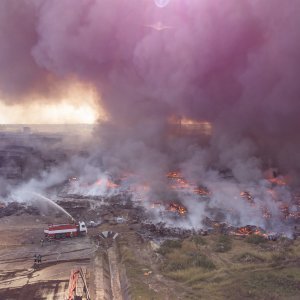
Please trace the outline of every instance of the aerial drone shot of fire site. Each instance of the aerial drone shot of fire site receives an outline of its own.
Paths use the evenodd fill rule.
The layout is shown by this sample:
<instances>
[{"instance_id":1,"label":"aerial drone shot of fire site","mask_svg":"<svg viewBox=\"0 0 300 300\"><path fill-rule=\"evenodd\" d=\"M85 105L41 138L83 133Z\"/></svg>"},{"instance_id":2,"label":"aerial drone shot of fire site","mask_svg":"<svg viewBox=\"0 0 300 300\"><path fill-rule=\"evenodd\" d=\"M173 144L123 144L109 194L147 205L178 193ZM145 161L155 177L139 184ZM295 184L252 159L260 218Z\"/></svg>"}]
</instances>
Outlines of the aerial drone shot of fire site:
<instances>
[{"instance_id":1,"label":"aerial drone shot of fire site","mask_svg":"<svg viewBox=\"0 0 300 300\"><path fill-rule=\"evenodd\" d=\"M171 300L300 299L300 1L264 0L0 0L0 300Z\"/></svg>"}]
</instances>

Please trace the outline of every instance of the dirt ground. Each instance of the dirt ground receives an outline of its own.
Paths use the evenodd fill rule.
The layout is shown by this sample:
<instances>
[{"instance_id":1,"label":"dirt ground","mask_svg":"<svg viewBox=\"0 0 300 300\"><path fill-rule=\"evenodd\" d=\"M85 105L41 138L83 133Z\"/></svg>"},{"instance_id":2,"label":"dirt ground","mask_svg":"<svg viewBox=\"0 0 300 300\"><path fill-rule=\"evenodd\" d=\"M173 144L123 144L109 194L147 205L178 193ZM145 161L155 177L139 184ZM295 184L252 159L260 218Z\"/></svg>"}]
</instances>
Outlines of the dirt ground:
<instances>
[{"instance_id":1,"label":"dirt ground","mask_svg":"<svg viewBox=\"0 0 300 300\"><path fill-rule=\"evenodd\" d=\"M57 299L65 299L71 269L77 266L88 266L91 257L97 248L93 244L88 237L77 238L60 241L46 242L41 247L40 240L43 236L43 230L47 225L48 218L26 215L21 216L13 216L5 217L0 219L0 239L1 243L0 250L0 299ZM33 258L36 253L42 255L42 262L39 266L35 267ZM57 219L55 221L59 222L61 220Z\"/></svg>"}]
</instances>

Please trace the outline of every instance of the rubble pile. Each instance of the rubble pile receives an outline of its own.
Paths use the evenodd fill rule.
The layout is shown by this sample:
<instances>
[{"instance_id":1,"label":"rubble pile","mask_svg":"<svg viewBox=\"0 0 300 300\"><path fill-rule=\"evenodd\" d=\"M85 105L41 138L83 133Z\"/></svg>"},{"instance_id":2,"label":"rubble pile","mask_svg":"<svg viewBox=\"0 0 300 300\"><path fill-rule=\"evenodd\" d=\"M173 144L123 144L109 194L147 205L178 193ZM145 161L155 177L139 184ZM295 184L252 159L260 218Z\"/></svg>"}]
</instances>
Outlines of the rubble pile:
<instances>
[{"instance_id":1,"label":"rubble pile","mask_svg":"<svg viewBox=\"0 0 300 300\"><path fill-rule=\"evenodd\" d=\"M144 240L148 240L152 239L165 237L172 238L186 238L192 235L206 235L210 233L212 231L200 229L199 230L182 228L183 227L172 227L168 226L164 223L161 222L156 224L150 223L142 223L141 226L140 230L137 231L137 234Z\"/></svg>"},{"instance_id":2,"label":"rubble pile","mask_svg":"<svg viewBox=\"0 0 300 300\"><path fill-rule=\"evenodd\" d=\"M24 203L22 203L12 202L8 204L0 207L0 218L7 216L11 216L14 215L19 216L25 214L36 215L40 215L40 213L38 209L36 207L30 206Z\"/></svg>"}]
</instances>

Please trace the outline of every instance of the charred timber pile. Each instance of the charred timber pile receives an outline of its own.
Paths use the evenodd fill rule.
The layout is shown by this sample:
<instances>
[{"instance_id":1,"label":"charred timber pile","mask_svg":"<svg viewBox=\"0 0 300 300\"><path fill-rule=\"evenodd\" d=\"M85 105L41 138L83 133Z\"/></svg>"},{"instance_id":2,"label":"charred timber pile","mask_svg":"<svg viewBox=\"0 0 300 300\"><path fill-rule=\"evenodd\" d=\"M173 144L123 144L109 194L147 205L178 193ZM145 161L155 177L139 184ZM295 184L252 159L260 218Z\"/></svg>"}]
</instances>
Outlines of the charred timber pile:
<instances>
[{"instance_id":1,"label":"charred timber pile","mask_svg":"<svg viewBox=\"0 0 300 300\"><path fill-rule=\"evenodd\" d=\"M14 215L18 216L26 214L33 215L40 215L40 213L38 209L34 207L28 205L24 203L23 203L12 202L7 205L2 205L0 208L0 218L7 216L11 216Z\"/></svg>"},{"instance_id":2,"label":"charred timber pile","mask_svg":"<svg viewBox=\"0 0 300 300\"><path fill-rule=\"evenodd\" d=\"M206 235L210 232L209 231L201 229L198 230L181 228L179 227L169 227L164 223L150 224L142 223L141 225L141 229L137 231L137 234L144 240L149 240L154 238L165 237L182 238L186 238L192 235Z\"/></svg>"}]
</instances>

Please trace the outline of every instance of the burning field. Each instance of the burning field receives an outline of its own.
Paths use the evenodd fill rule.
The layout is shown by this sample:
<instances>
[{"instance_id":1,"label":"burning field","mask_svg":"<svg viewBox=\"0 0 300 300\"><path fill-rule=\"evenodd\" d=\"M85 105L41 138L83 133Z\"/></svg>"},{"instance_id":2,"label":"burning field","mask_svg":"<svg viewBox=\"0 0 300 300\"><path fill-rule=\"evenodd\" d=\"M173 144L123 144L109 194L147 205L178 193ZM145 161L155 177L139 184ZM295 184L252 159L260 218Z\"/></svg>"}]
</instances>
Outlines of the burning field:
<instances>
[{"instance_id":1,"label":"burning field","mask_svg":"<svg viewBox=\"0 0 300 300\"><path fill-rule=\"evenodd\" d=\"M169 299L170 295L175 299L243 299L247 298L265 299L270 296L275 299L295 299L299 293L300 276L299 271L300 199L297 185L293 184L290 176L286 176L277 169L266 167L259 181L239 182L232 171L214 167L203 176L191 176L192 169L184 165L172 170L165 170L160 176L156 165L151 171L151 164L140 170L126 166L106 171L102 165L92 165L95 158L89 150L90 139L80 144L74 142L76 136L55 133L57 144L52 144L54 133L38 134L34 131L24 141L24 132L12 133L4 130L6 140L3 144L3 181L7 184L1 198L0 215L1 228L0 237L2 244L0 248L0 299L22 299L17 295L25 295L29 299L64 299L71 296L72 286L76 286L76 293L86 299ZM37 158L35 169L25 162L31 159L34 152ZM33 257L38 254L42 256L42 262L36 265ZM51 136L48 153L42 145ZM12 137L19 146L10 144ZM78 149L70 151L70 144ZM27 148L28 139L33 147ZM179 137L172 132L172 139Z\"/></svg>"},{"instance_id":2,"label":"burning field","mask_svg":"<svg viewBox=\"0 0 300 300\"><path fill-rule=\"evenodd\" d=\"M260 185L247 187L251 192L241 190L245 189L245 185L240 185L230 179L225 178L213 185L209 182L210 190L204 185L200 185L195 182L186 180L179 171L166 173L164 190L157 195L153 195L150 184L145 183L141 184L137 183L135 175L124 175L119 179L113 180L107 175L89 184L76 177L71 178L60 194L69 197L92 197L99 200L115 196L131 199L135 205L141 205L147 212L152 223L164 222L171 227L181 226L192 229L202 229L207 227L204 221L208 218L217 223L226 223L228 227L242 228L247 225L260 226L267 233L280 235L292 238L298 234L295 230L300 221L300 202L296 192L292 190L282 178L266 178ZM224 203L215 203L220 197ZM255 233L250 230L246 235Z\"/></svg>"}]
</instances>

